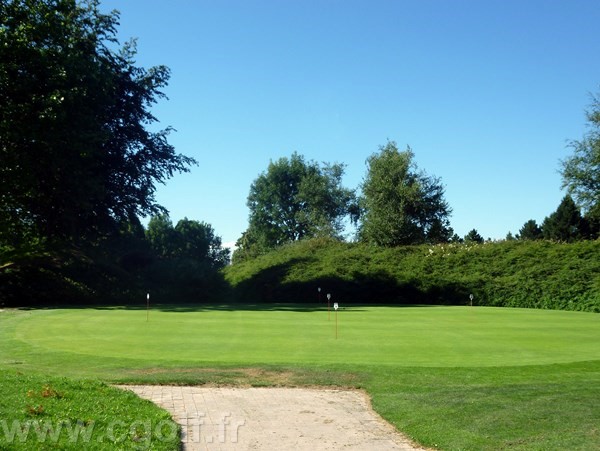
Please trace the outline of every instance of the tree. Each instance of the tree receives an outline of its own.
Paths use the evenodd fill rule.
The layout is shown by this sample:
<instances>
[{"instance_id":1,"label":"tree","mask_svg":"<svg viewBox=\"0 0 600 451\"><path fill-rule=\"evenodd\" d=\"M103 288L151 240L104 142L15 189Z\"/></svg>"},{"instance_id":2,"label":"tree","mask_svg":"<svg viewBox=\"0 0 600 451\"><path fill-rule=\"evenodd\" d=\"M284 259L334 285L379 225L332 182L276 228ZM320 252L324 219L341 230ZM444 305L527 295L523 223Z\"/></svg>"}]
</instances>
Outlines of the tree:
<instances>
[{"instance_id":1,"label":"tree","mask_svg":"<svg viewBox=\"0 0 600 451\"><path fill-rule=\"evenodd\" d=\"M600 203L595 205L586 212L583 219L587 227L588 237L590 239L596 239L600 237Z\"/></svg>"},{"instance_id":2,"label":"tree","mask_svg":"<svg viewBox=\"0 0 600 451\"><path fill-rule=\"evenodd\" d=\"M476 229L473 229L467 233L464 238L464 242L471 243L476 243L480 244L484 242L484 238L480 235Z\"/></svg>"},{"instance_id":3,"label":"tree","mask_svg":"<svg viewBox=\"0 0 600 451\"><path fill-rule=\"evenodd\" d=\"M200 260L208 260L214 268L221 268L227 265L229 261L229 249L222 247L222 241L220 237L216 235L214 230L210 224L185 218L178 222L174 229L176 236L176 242L178 246L176 253L177 256Z\"/></svg>"},{"instance_id":4,"label":"tree","mask_svg":"<svg viewBox=\"0 0 600 451\"><path fill-rule=\"evenodd\" d=\"M232 256L232 263L234 264L254 258L266 253L272 249L272 245L267 241L267 237L263 234L257 233L250 225L247 230L243 232L240 238L236 241L235 250Z\"/></svg>"},{"instance_id":5,"label":"tree","mask_svg":"<svg viewBox=\"0 0 600 451\"><path fill-rule=\"evenodd\" d=\"M535 220L531 219L526 222L521 228L517 236L517 239L524 240L535 240L543 238L542 230L537 224Z\"/></svg>"},{"instance_id":6,"label":"tree","mask_svg":"<svg viewBox=\"0 0 600 451\"><path fill-rule=\"evenodd\" d=\"M115 225L139 215L156 214L166 211L155 201L155 184L164 182L176 172L186 172L194 160L177 153L166 140L171 128L152 133L146 127L156 121L148 108L165 95L160 91L169 80L169 69L163 66L144 69L135 65L135 42L130 42L116 52L118 13L100 14L97 0L5 0L0 3L0 177L2 184L0 195L0 240L15 244L30 236L67 240L98 235L114 229Z\"/></svg>"},{"instance_id":7,"label":"tree","mask_svg":"<svg viewBox=\"0 0 600 451\"><path fill-rule=\"evenodd\" d=\"M410 147L404 152L399 152L396 143L390 141L376 153L372 154L367 161L368 171L362 185L361 207L362 213L359 237L363 241L385 246L392 246L428 242L447 242L453 233L448 220L451 210L444 198L444 188L439 178L431 176L419 170L414 160L414 154Z\"/></svg>"},{"instance_id":8,"label":"tree","mask_svg":"<svg viewBox=\"0 0 600 451\"><path fill-rule=\"evenodd\" d=\"M179 221L174 227L168 215L159 215L152 218L149 222L146 234L152 248L159 257L164 258L190 259L202 262L207 262L214 268L218 269L226 266L229 261L229 249L223 248L221 238L215 234L214 230L210 224L185 218Z\"/></svg>"},{"instance_id":9,"label":"tree","mask_svg":"<svg viewBox=\"0 0 600 451\"><path fill-rule=\"evenodd\" d=\"M151 218L148 224L146 232L146 237L155 253L160 257L167 258L175 256L179 247L178 238L171 220L167 214L161 214Z\"/></svg>"},{"instance_id":10,"label":"tree","mask_svg":"<svg viewBox=\"0 0 600 451\"><path fill-rule=\"evenodd\" d=\"M452 243L459 244L464 242L464 239L460 237L457 233L453 233L449 240Z\"/></svg>"},{"instance_id":11,"label":"tree","mask_svg":"<svg viewBox=\"0 0 600 451\"><path fill-rule=\"evenodd\" d=\"M570 146L575 153L561 162L562 185L574 199L591 222L600 223L600 97L592 95L592 105L586 113L589 129L581 141L571 141Z\"/></svg>"},{"instance_id":12,"label":"tree","mask_svg":"<svg viewBox=\"0 0 600 451\"><path fill-rule=\"evenodd\" d=\"M344 165L324 163L322 166L312 161L305 161L304 157L295 152L288 158L282 158L269 164L267 171L261 174L251 185L247 203L250 211L249 218L249 227L237 244L241 254L253 254L252 248L264 250L305 238L320 236L339 237L343 230L343 219L350 215L355 198L354 191L342 187L341 181L344 171Z\"/></svg>"},{"instance_id":13,"label":"tree","mask_svg":"<svg viewBox=\"0 0 600 451\"><path fill-rule=\"evenodd\" d=\"M542 224L543 237L547 239L563 241L569 242L581 239L585 236L585 226L579 209L571 196L567 194L560 203L556 211L547 217Z\"/></svg>"}]
</instances>

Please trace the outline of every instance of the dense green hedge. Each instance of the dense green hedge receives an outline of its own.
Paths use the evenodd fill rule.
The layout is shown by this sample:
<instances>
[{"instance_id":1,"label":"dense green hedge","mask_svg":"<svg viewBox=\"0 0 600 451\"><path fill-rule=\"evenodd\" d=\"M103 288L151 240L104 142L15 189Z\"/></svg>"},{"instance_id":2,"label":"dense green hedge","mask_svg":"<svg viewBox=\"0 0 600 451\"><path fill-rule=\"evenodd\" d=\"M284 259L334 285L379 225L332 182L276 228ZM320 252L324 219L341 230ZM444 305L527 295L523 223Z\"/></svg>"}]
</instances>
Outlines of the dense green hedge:
<instances>
[{"instance_id":1,"label":"dense green hedge","mask_svg":"<svg viewBox=\"0 0 600 451\"><path fill-rule=\"evenodd\" d=\"M318 239L291 244L264 256L225 268L225 278L231 285L236 299L260 301L289 301L312 302L318 299L317 287L322 287L322 300L327 292L331 292L334 300L351 303L405 303L465 305L470 302L469 295L474 294L474 304L479 305L562 309L600 312L600 241L583 241L569 244L546 241L512 241L478 244L455 244L412 246L385 248Z\"/></svg>"},{"instance_id":2,"label":"dense green hedge","mask_svg":"<svg viewBox=\"0 0 600 451\"><path fill-rule=\"evenodd\" d=\"M45 304L54 305L93 303L144 303L146 291L151 291L153 302L164 303L232 301L247 302L316 302L318 298L317 288L322 287L321 302L329 291L333 300L344 303L467 304L472 293L476 305L563 309L600 312L600 240L567 244L547 241L511 241L495 243L427 245L383 248L324 239L314 239L288 245L253 260L229 266L221 273L195 262L182 259L166 260L143 258L132 254L104 256L73 252L51 253L23 258L14 263L7 259L0 266L0 306Z\"/></svg>"}]
</instances>

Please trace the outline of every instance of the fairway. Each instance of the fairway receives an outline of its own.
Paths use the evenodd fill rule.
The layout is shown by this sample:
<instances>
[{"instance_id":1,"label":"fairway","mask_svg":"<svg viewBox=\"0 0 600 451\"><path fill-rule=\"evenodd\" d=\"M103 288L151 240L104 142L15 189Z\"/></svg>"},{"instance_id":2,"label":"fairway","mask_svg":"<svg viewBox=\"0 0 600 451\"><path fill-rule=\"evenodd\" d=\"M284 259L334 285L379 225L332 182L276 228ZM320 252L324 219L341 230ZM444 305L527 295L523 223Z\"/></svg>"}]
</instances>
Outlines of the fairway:
<instances>
[{"instance_id":1,"label":"fairway","mask_svg":"<svg viewBox=\"0 0 600 451\"><path fill-rule=\"evenodd\" d=\"M135 366L164 365L200 365L321 364L387 365L420 367L478 367L534 365L600 360L600 315L574 312L472 307L349 307L337 312L337 339L335 324L336 313L323 308L266 305L253 307L182 308L154 309L148 314L144 309L57 309L16 312L3 320L3 342L13 341L20 345L12 348L11 358L24 360L37 354L60 353L69 355L69 359L85 361L86 356L127 359ZM14 354L16 347L22 351L21 357Z\"/></svg>"}]
</instances>

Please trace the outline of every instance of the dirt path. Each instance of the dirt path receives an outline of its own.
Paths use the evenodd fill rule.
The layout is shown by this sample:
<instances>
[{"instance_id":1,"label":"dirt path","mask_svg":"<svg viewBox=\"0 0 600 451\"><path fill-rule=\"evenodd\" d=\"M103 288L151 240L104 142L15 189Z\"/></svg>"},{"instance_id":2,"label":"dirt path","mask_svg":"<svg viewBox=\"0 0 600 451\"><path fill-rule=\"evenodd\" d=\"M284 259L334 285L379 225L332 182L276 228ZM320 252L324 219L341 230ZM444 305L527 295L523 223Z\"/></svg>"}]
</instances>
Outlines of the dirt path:
<instances>
[{"instance_id":1,"label":"dirt path","mask_svg":"<svg viewBox=\"0 0 600 451\"><path fill-rule=\"evenodd\" d=\"M329 450L421 450L425 449L414 445L371 409L369 398L363 392L354 390L278 388L183 387L179 386L122 386L168 410L182 427L183 435L183 449L188 451L207 450L292 450L306 451Z\"/></svg>"}]
</instances>

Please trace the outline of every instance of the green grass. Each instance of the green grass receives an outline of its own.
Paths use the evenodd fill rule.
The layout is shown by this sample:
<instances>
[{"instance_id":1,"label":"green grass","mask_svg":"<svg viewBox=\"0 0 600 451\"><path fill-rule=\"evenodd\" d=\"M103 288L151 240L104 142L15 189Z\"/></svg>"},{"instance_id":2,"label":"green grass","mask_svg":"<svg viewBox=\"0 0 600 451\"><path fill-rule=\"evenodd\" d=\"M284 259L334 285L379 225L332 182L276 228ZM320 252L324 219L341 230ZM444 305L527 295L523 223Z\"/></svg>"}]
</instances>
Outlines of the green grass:
<instances>
[{"instance_id":1,"label":"green grass","mask_svg":"<svg viewBox=\"0 0 600 451\"><path fill-rule=\"evenodd\" d=\"M14 326L14 337L40 352L134 360L159 363L174 362L206 365L268 362L274 364L359 364L444 367L465 366L471 367L543 364L599 359L600 316L561 311L544 311L492 308L434 307L350 307L328 313L324 302L320 309L297 309L284 306L275 306L204 309L197 310L170 308L165 311L151 313L149 319L145 310L90 309L46 310L29 313ZM334 336L337 315L338 339Z\"/></svg>"},{"instance_id":2,"label":"green grass","mask_svg":"<svg viewBox=\"0 0 600 451\"><path fill-rule=\"evenodd\" d=\"M117 389L96 381L75 381L64 378L45 376L39 374L5 369L0 374L0 384L3 388L0 398L0 449L30 450L35 449L70 449L74 450L139 449L175 450L180 440L178 428L168 414L150 402L139 398L132 393Z\"/></svg>"},{"instance_id":3,"label":"green grass","mask_svg":"<svg viewBox=\"0 0 600 451\"><path fill-rule=\"evenodd\" d=\"M293 385L339 385L365 388L372 397L375 409L400 429L423 444L444 449L600 449L600 315L576 312L470 307L349 307L337 312L338 339L335 335L335 313L322 306L261 305L257 306L216 306L212 308L168 308L151 310L149 320L144 309L87 309L7 310L0 313L0 368L32 377L39 373L111 382L272 384ZM24 414L4 405L3 418ZM35 379L32 389L39 391L45 382ZM90 382L92 391L105 387L98 382ZM4 389L12 393L14 388L8 383Z\"/></svg>"}]
</instances>

